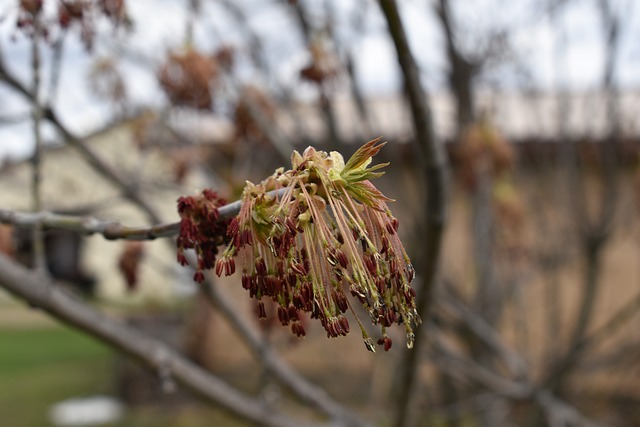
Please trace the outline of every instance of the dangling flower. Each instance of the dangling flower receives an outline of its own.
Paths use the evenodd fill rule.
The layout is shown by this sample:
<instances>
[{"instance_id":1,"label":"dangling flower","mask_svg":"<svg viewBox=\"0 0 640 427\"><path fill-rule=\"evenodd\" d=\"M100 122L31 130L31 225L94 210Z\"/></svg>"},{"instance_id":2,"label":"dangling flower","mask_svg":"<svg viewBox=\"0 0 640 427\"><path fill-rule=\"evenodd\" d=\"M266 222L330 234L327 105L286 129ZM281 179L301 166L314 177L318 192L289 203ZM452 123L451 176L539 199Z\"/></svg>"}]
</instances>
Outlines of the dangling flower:
<instances>
[{"instance_id":1,"label":"dangling flower","mask_svg":"<svg viewBox=\"0 0 640 427\"><path fill-rule=\"evenodd\" d=\"M218 207L227 203L212 190L204 189L199 196L179 197L178 202L178 212L181 218L179 235L176 242L178 249L177 255L178 261L181 265L188 265L187 259L184 254L185 249L194 249L197 257L197 264L194 278L196 282L202 283L205 279L203 270L213 268L215 264L215 258L218 252L218 247L226 242L224 238L228 222L219 218ZM234 270L233 259L223 269L226 274L233 274Z\"/></svg>"},{"instance_id":2,"label":"dangling flower","mask_svg":"<svg viewBox=\"0 0 640 427\"><path fill-rule=\"evenodd\" d=\"M345 335L351 330L345 313L350 311L360 329L367 349L375 351L374 342L365 330L353 307L355 303L361 304L368 313L373 324L380 325L382 336L378 342L388 351L392 342L385 330L393 324L403 324L406 330L408 347L413 345L413 326L420 322L414 303L415 291L409 286L414 277L414 270L397 234L398 220L393 216L386 203L390 201L369 181L385 173L380 171L387 163L369 167L373 157L385 144L376 139L362 146L346 163L340 153L317 151L310 146L300 155L297 151L292 154L292 169L285 172L281 169L260 184L247 183L243 193L241 210L228 227L230 243L216 265L216 273L229 275L235 271L235 257L239 262L242 285L254 299L270 298L278 304L278 317L283 326L290 326L295 335L302 336L306 333L300 322L301 312L308 312L312 318L319 319L329 338Z\"/></svg>"}]
</instances>

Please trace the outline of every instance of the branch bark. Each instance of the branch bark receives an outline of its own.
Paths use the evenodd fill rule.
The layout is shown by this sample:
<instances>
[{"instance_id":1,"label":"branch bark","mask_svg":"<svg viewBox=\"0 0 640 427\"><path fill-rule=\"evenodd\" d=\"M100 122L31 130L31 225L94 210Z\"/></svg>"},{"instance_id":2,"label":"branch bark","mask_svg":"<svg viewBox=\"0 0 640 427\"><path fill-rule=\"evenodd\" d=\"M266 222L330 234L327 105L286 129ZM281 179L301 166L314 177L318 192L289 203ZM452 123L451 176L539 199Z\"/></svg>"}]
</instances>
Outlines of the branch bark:
<instances>
[{"instance_id":1,"label":"branch bark","mask_svg":"<svg viewBox=\"0 0 640 427\"><path fill-rule=\"evenodd\" d=\"M0 209L0 223L29 227L34 227L40 224L46 228L67 230L76 232L80 234L100 234L109 240L123 239L128 240L151 240L162 237L171 237L179 232L180 222L158 224L144 227L131 227L125 226L115 221L107 221L88 216L78 216L59 214L45 211L32 213ZM236 215L241 207L241 201L235 201L219 208L218 211L220 219L230 218ZM284 188L267 193L274 196L278 196L284 193Z\"/></svg>"}]
</instances>

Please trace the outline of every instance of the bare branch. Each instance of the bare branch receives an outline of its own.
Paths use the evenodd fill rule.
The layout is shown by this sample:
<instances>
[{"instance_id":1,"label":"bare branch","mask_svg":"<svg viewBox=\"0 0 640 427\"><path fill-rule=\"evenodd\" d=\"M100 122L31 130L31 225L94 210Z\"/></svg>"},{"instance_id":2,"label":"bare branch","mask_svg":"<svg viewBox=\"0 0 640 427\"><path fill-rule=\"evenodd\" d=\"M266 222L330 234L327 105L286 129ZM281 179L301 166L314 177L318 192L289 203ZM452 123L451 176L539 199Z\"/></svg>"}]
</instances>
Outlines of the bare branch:
<instances>
[{"instance_id":1,"label":"bare branch","mask_svg":"<svg viewBox=\"0 0 640 427\"><path fill-rule=\"evenodd\" d=\"M602 425L584 416L576 409L560 399L547 389L538 389L526 380L518 381L509 380L493 372L470 359L464 358L457 355L449 347L440 333L436 333L433 342L434 351L433 355L436 359L439 366L451 376L465 380L471 379L499 396L514 400L531 400L537 403L544 411L548 419L558 421L558 425L568 425L594 427Z\"/></svg>"},{"instance_id":2,"label":"bare branch","mask_svg":"<svg viewBox=\"0 0 640 427\"><path fill-rule=\"evenodd\" d=\"M612 335L617 330L626 324L634 316L640 312L640 293L636 297L631 300L616 312L605 324L585 338L577 344L578 351L582 352L597 345Z\"/></svg>"},{"instance_id":3,"label":"bare branch","mask_svg":"<svg viewBox=\"0 0 640 427\"><path fill-rule=\"evenodd\" d=\"M474 120L473 102L472 78L482 64L469 61L462 55L455 41L455 31L452 19L449 0L440 0L435 7L438 16L443 27L446 38L447 54L450 66L450 70L448 75L450 88L455 94L457 106L457 131L460 132Z\"/></svg>"},{"instance_id":4,"label":"bare branch","mask_svg":"<svg viewBox=\"0 0 640 427\"><path fill-rule=\"evenodd\" d=\"M101 313L49 283L36 274L16 264L0 253L0 285L9 291L64 322L91 335L108 345L138 359L150 368L167 374L192 391L237 416L261 425L276 427L297 427L305 424L291 418L238 391L207 371L195 365L164 343L149 337Z\"/></svg>"},{"instance_id":5,"label":"bare branch","mask_svg":"<svg viewBox=\"0 0 640 427\"><path fill-rule=\"evenodd\" d=\"M419 272L422 277L422 286L416 300L417 311L422 318L426 319L437 269L445 220L446 190L445 180L446 160L443 146L435 140L432 117L427 95L421 84L419 69L411 52L395 0L378 0L387 22L396 50L399 64L403 74L412 114L421 166L425 168L424 187L427 191L424 210L426 218L423 254ZM397 398L397 409L394 423L398 427L406 427L409 422L408 412L418 376L415 375L424 336L418 326L413 350L405 352L402 364L400 386Z\"/></svg>"},{"instance_id":6,"label":"bare branch","mask_svg":"<svg viewBox=\"0 0 640 427\"><path fill-rule=\"evenodd\" d=\"M142 209L151 222L158 223L161 221L159 216L151 205L131 186L121 177L119 173L103 160L80 138L76 136L64 126L55 113L51 108L45 108L45 118L53 124L61 133L68 144L75 148L93 168L122 191L123 195L132 201Z\"/></svg>"},{"instance_id":7,"label":"bare branch","mask_svg":"<svg viewBox=\"0 0 640 427\"><path fill-rule=\"evenodd\" d=\"M552 426L557 425L564 426L571 425L583 427L594 427L603 426L603 424L597 423L587 418L578 411L578 410L559 399L547 390L543 390L535 394L535 398L539 405L542 406L546 413L547 418Z\"/></svg>"},{"instance_id":8,"label":"bare branch","mask_svg":"<svg viewBox=\"0 0 640 427\"><path fill-rule=\"evenodd\" d=\"M230 301L226 298L214 284L205 282L202 286L202 291L211 304L218 308L248 346L256 358L262 362L267 370L274 378L287 387L297 396L305 402L335 419L341 425L357 427L363 427L368 425L367 423L335 401L322 389L312 384L294 370L269 344L244 318L240 317Z\"/></svg>"},{"instance_id":9,"label":"bare branch","mask_svg":"<svg viewBox=\"0 0 640 427\"><path fill-rule=\"evenodd\" d=\"M615 211L619 194L615 146L619 137L619 114L616 93L613 80L619 54L621 17L614 15L607 1L599 1L600 14L605 28L607 48L604 75L602 85L608 96L607 111L611 129L609 140L600 144L602 167L602 177L603 183L600 193L600 210L598 217L592 221L587 216L585 206L587 206L585 190L577 180L577 162L575 150L571 153L570 176L572 185L571 192L578 202L575 207L575 212L583 239L583 247L585 258L584 288L567 352L548 376L548 382L553 390L560 388L566 378L575 367L582 352L581 344L592 322L600 286L600 278L604 247L611 236Z\"/></svg>"},{"instance_id":10,"label":"bare branch","mask_svg":"<svg viewBox=\"0 0 640 427\"><path fill-rule=\"evenodd\" d=\"M442 305L447 306L455 312L474 335L483 341L496 354L500 356L511 373L521 380L528 377L528 368L526 363L520 356L510 349L496 330L480 316L475 313L460 300L449 292L443 292L438 294L438 299Z\"/></svg>"},{"instance_id":11,"label":"bare branch","mask_svg":"<svg viewBox=\"0 0 640 427\"><path fill-rule=\"evenodd\" d=\"M32 169L31 195L32 197L32 210L37 212L42 210L41 184L42 180L42 170L41 163L43 144L41 132L42 113L42 107L40 102L41 64L40 46L41 26L40 15L34 15L33 27L34 31L31 42L31 59L33 95L32 102L32 120L34 143L34 151L31 159ZM32 228L32 259L33 265L37 272L42 275L46 274L47 266L44 237L42 225L38 223Z\"/></svg>"},{"instance_id":12,"label":"bare branch","mask_svg":"<svg viewBox=\"0 0 640 427\"><path fill-rule=\"evenodd\" d=\"M60 214L44 211L32 213L7 210L0 209L0 223L26 227L35 227L40 224L45 228L67 230L86 235L100 234L109 240L123 239L130 240L152 240L159 237L169 237L178 233L180 222L163 224L146 227L128 227L114 221L107 221L88 216L76 216Z\"/></svg>"},{"instance_id":13,"label":"bare branch","mask_svg":"<svg viewBox=\"0 0 640 427\"><path fill-rule=\"evenodd\" d=\"M63 30L60 34L58 38L54 43L52 47L53 51L51 69L49 81L49 89L47 97L44 103L49 105L54 104L57 96L59 87L61 70L64 62L62 61L64 49L64 43L67 32Z\"/></svg>"},{"instance_id":14,"label":"bare branch","mask_svg":"<svg viewBox=\"0 0 640 427\"><path fill-rule=\"evenodd\" d=\"M160 223L160 218L151 205L139 195L137 191L126 182L110 165L105 162L89 147L85 143L81 138L74 135L59 119L51 107L46 107L42 109L43 117L53 124L62 135L64 139L80 153L90 165L104 177L118 187L123 193L128 198L138 205L145 213L152 223ZM0 80L4 81L6 84L27 98L30 102L34 102L37 98L36 94L28 89L9 72L0 57Z\"/></svg>"},{"instance_id":15,"label":"bare branch","mask_svg":"<svg viewBox=\"0 0 640 427\"><path fill-rule=\"evenodd\" d=\"M531 385L521 382L508 379L499 375L470 359L457 355L450 347L443 338L443 334L437 331L433 336L432 346L434 350L432 354L441 368L451 376L462 379L471 379L497 394L501 396L513 399L526 399L533 395L534 389Z\"/></svg>"},{"instance_id":16,"label":"bare branch","mask_svg":"<svg viewBox=\"0 0 640 427\"><path fill-rule=\"evenodd\" d=\"M0 209L0 223L28 227L34 227L41 224L46 228L67 230L89 235L94 234L100 234L109 240L123 239L128 240L151 240L162 237L170 237L175 235L179 232L180 222L166 223L143 227L131 227L125 226L115 221L107 221L88 216L78 216L59 214L44 211L40 212L23 212ZM241 208L241 201L236 201L218 208L219 218L223 219L235 216ZM281 189L266 193L277 197L283 193L285 189Z\"/></svg>"},{"instance_id":17,"label":"bare branch","mask_svg":"<svg viewBox=\"0 0 640 427\"><path fill-rule=\"evenodd\" d=\"M283 132L279 128L276 124L271 122L262 111L255 99L251 96L245 96L243 99L252 118L271 144L272 144L282 158L289 161L292 151L293 153L293 146L291 142Z\"/></svg>"}]
</instances>

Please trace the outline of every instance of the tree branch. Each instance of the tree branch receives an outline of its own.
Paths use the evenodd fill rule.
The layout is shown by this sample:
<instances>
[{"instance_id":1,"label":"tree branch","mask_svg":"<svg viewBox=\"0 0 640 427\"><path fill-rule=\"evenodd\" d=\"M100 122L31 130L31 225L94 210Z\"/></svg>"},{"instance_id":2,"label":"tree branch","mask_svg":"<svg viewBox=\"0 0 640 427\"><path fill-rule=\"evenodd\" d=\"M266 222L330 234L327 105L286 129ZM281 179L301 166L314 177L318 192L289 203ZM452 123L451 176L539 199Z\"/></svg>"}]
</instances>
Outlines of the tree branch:
<instances>
[{"instance_id":1,"label":"tree branch","mask_svg":"<svg viewBox=\"0 0 640 427\"><path fill-rule=\"evenodd\" d=\"M561 426L572 425L578 425L588 427L594 427L602 425L586 417L573 407L560 399L549 390L544 388L538 388L526 380L516 381L504 378L472 360L458 356L445 341L443 335L436 332L433 354L439 366L451 376L463 379L471 379L501 397L513 400L530 400L538 404L544 411L547 418L551 420L558 420Z\"/></svg>"},{"instance_id":2,"label":"tree branch","mask_svg":"<svg viewBox=\"0 0 640 427\"><path fill-rule=\"evenodd\" d=\"M32 122L34 142L33 154L31 159L32 169L31 196L32 194L32 210L37 212L43 209L42 204L42 154L43 144L41 130L42 114L42 106L40 102L41 70L40 40L41 32L41 19L40 15L34 15L33 22L33 32L31 43L31 60L33 93L32 104ZM41 224L36 224L32 230L32 262L35 269L42 275L47 274L47 262L43 230Z\"/></svg>"},{"instance_id":3,"label":"tree branch","mask_svg":"<svg viewBox=\"0 0 640 427\"><path fill-rule=\"evenodd\" d=\"M603 184L600 191L600 211L595 221L590 221L586 213L586 196L584 187L576 189L576 158L572 159L571 171L573 176L571 182L575 186L570 190L580 196L580 205L576 206L576 214L581 228L585 261L584 287L577 313L567 352L551 372L547 380L553 391L560 389L577 364L582 351L582 342L593 320L598 295L601 285L600 278L603 260L603 251L612 234L612 227L617 201L619 197L618 186L618 174L615 150L615 145L619 137L619 114L615 89L613 80L619 54L621 17L614 15L607 1L599 1L598 4L605 29L607 46L604 75L602 85L607 94L607 110L610 127L610 140L600 144Z\"/></svg>"},{"instance_id":4,"label":"tree branch","mask_svg":"<svg viewBox=\"0 0 640 427\"><path fill-rule=\"evenodd\" d=\"M102 220L89 216L77 216L53 213L45 211L39 212L24 212L0 209L0 223L26 227L35 227L39 224L46 228L67 230L87 235L100 234L109 240L152 240L157 238L174 236L179 232L180 222L158 224L144 227L131 227L125 226L115 221ZM239 200L218 208L219 218L223 219L235 216L241 208L241 201ZM273 196L280 196L285 190L281 189L266 193Z\"/></svg>"},{"instance_id":5,"label":"tree branch","mask_svg":"<svg viewBox=\"0 0 640 427\"><path fill-rule=\"evenodd\" d=\"M378 0L387 22L397 53L399 63L403 74L412 114L421 165L425 168L424 175L426 193L424 210L426 217L424 244L421 267L422 287L416 299L416 305L419 315L425 320L427 317L438 264L445 219L446 191L445 181L446 159L442 144L436 142L427 95L420 82L420 73L414 58L411 52L395 0ZM406 351L403 357L399 388L396 403L395 426L405 427L409 424L408 411L417 380L416 369L425 334L417 327L415 334L415 342L413 351Z\"/></svg>"},{"instance_id":6,"label":"tree branch","mask_svg":"<svg viewBox=\"0 0 640 427\"><path fill-rule=\"evenodd\" d=\"M585 352L586 350L594 347L606 339L610 337L619 329L626 324L634 316L640 311L640 294L639 294L629 301L613 315L607 321L607 322L589 335L585 337L576 345L577 349L576 352Z\"/></svg>"},{"instance_id":7,"label":"tree branch","mask_svg":"<svg viewBox=\"0 0 640 427\"><path fill-rule=\"evenodd\" d=\"M442 306L454 312L471 332L478 338L484 342L493 352L501 358L510 372L519 379L524 379L528 377L528 367L524 360L517 354L508 347L496 329L484 319L473 311L470 307L466 306L462 300L450 290L453 286L446 286L449 288L438 294L438 298Z\"/></svg>"},{"instance_id":8,"label":"tree branch","mask_svg":"<svg viewBox=\"0 0 640 427\"><path fill-rule=\"evenodd\" d=\"M233 305L220 291L214 284L205 282L201 288L205 296L213 306L217 307L241 337L254 355L274 377L277 380L305 402L316 408L335 419L341 425L357 427L364 427L368 424L334 400L322 389L312 384L293 369L246 320L238 315Z\"/></svg>"},{"instance_id":9,"label":"tree branch","mask_svg":"<svg viewBox=\"0 0 640 427\"><path fill-rule=\"evenodd\" d=\"M239 417L261 425L276 427L294 427L302 425L300 421L291 418L238 391L207 371L195 365L164 343L149 337L96 310L49 283L34 273L16 264L0 253L0 286L60 320L95 337L107 345L136 358L152 369L167 373L177 381L197 394Z\"/></svg>"},{"instance_id":10,"label":"tree branch","mask_svg":"<svg viewBox=\"0 0 640 427\"><path fill-rule=\"evenodd\" d=\"M51 107L44 107L42 110L42 117L46 119L54 125L62 135L66 142L76 149L95 170L121 190L124 195L140 207L145 213L151 222L160 223L160 218L153 207L139 195L137 191L126 182L109 164L105 162L90 148L85 144L83 140L72 133L59 119ZM27 98L30 102L34 102L37 98L35 94L14 77L6 68L4 63L0 57L0 79L13 89Z\"/></svg>"},{"instance_id":11,"label":"tree branch","mask_svg":"<svg viewBox=\"0 0 640 427\"><path fill-rule=\"evenodd\" d=\"M109 240L123 239L128 240L151 240L161 237L169 237L178 233L181 222L161 224L145 227L127 227L115 221L102 220L89 216L76 216L54 213L46 211L32 213L0 209L0 223L26 227L35 227L40 224L45 228L66 230L86 235L100 234Z\"/></svg>"}]
</instances>

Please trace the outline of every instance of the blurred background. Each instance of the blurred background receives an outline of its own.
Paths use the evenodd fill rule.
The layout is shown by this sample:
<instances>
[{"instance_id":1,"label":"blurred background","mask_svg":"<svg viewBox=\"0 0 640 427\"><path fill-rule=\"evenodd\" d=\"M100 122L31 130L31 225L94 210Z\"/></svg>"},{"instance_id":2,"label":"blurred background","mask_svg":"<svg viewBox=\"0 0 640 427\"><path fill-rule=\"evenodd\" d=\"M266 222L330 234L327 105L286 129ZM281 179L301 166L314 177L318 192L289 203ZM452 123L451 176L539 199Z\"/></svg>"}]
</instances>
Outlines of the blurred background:
<instances>
[{"instance_id":1,"label":"blurred background","mask_svg":"<svg viewBox=\"0 0 640 427\"><path fill-rule=\"evenodd\" d=\"M431 113L434 141L442 146L447 157L446 222L436 283L424 329L427 338L413 373L417 380L410 409L417 426L499 426L640 425L640 129L640 5L632 0L401 0L397 3ZM281 166L289 168L291 152L309 146L349 154L378 135L389 141L376 160L391 163L376 184L394 202L389 206L400 221L400 234L418 273L415 285L419 292L424 255L424 180L405 83L387 23L378 2L369 0L69 0L13 0L0 3L0 208L89 215L133 226L177 221L176 198L210 187L231 201L239 198L246 179L257 183ZM3 425L238 426L247 424L179 390L107 348L5 294L0 294L0 411ZM242 390L305 418L314 419L311 410L291 401L238 336L228 313L213 309L200 295L190 270L177 265L173 248L164 241L128 243L49 229L42 237L47 273L88 303L178 348L192 360ZM259 321L236 276L212 281L232 301L235 315L246 319L303 375L376 426L394 426L395 396L403 385L396 371L404 359L402 327L389 332L395 343L390 353L369 354L356 334L328 341L319 325L309 325L307 338L295 341L277 322ZM29 230L0 225L0 251L32 267L35 242ZM73 413L86 410L113 416L94 420ZM78 398L66 418L58 403ZM34 188L34 169L42 178Z\"/></svg>"}]
</instances>

